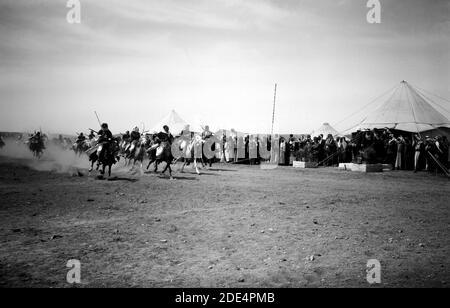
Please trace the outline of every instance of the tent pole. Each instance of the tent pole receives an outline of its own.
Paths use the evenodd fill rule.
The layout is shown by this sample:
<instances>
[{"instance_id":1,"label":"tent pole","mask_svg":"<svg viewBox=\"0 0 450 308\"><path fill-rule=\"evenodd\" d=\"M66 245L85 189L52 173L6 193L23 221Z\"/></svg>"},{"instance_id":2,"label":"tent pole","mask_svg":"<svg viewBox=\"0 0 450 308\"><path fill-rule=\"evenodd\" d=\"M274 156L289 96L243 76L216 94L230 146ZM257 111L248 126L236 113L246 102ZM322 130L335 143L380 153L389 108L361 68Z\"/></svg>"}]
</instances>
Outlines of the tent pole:
<instances>
[{"instance_id":1,"label":"tent pole","mask_svg":"<svg viewBox=\"0 0 450 308\"><path fill-rule=\"evenodd\" d=\"M271 130L271 135L273 135L274 120L275 114L276 99L277 85L275 82L274 94L273 107L272 121Z\"/></svg>"}]
</instances>

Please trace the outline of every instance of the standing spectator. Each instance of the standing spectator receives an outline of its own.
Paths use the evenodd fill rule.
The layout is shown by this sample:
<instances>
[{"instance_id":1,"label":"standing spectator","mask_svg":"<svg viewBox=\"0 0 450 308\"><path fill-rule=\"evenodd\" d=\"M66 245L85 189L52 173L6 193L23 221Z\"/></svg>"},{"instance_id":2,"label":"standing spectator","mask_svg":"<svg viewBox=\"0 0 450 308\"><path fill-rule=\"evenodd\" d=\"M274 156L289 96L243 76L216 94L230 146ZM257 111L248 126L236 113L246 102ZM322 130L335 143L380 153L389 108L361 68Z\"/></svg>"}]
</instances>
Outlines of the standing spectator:
<instances>
[{"instance_id":1,"label":"standing spectator","mask_svg":"<svg viewBox=\"0 0 450 308\"><path fill-rule=\"evenodd\" d=\"M387 142L387 148L386 152L387 152L386 158L386 162L387 164L391 164L394 167L396 159L397 145L396 139L395 139L393 134L391 134L389 135L389 139Z\"/></svg>"},{"instance_id":2,"label":"standing spectator","mask_svg":"<svg viewBox=\"0 0 450 308\"><path fill-rule=\"evenodd\" d=\"M279 161L279 165L285 165L286 163L286 142L284 138L285 137L281 137L280 140L280 148Z\"/></svg>"},{"instance_id":3,"label":"standing spectator","mask_svg":"<svg viewBox=\"0 0 450 308\"><path fill-rule=\"evenodd\" d=\"M421 137L417 135L415 135L415 139L413 145L415 154L414 157L414 172L416 172L420 170L420 160L423 154L424 148L424 143Z\"/></svg>"},{"instance_id":4,"label":"standing spectator","mask_svg":"<svg viewBox=\"0 0 450 308\"><path fill-rule=\"evenodd\" d=\"M413 149L412 144L407 136L406 138L405 136L404 141L405 141L403 157L404 157L404 162L403 166L405 170L412 170L413 168Z\"/></svg>"},{"instance_id":5,"label":"standing spectator","mask_svg":"<svg viewBox=\"0 0 450 308\"><path fill-rule=\"evenodd\" d=\"M401 170L403 169L402 166L404 159L403 155L404 155L405 139L401 136L397 138L397 152L395 164L395 169L397 170Z\"/></svg>"}]
</instances>

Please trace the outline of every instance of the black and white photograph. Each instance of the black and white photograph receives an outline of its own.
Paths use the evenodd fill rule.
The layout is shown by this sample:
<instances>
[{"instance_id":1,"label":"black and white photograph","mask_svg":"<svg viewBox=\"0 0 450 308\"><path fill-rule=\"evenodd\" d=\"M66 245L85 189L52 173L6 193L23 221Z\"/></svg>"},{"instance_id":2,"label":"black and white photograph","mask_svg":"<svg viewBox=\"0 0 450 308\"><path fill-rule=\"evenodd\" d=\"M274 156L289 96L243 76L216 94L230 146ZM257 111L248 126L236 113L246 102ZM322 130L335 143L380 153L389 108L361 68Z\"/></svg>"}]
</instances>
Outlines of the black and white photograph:
<instances>
[{"instance_id":1,"label":"black and white photograph","mask_svg":"<svg viewBox=\"0 0 450 308\"><path fill-rule=\"evenodd\" d=\"M0 0L0 288L138 288L171 290L170 294L154 292L167 302L203 306L218 304L275 304L284 300L277 290L313 288L446 288L450 287L450 0Z\"/></svg>"}]
</instances>

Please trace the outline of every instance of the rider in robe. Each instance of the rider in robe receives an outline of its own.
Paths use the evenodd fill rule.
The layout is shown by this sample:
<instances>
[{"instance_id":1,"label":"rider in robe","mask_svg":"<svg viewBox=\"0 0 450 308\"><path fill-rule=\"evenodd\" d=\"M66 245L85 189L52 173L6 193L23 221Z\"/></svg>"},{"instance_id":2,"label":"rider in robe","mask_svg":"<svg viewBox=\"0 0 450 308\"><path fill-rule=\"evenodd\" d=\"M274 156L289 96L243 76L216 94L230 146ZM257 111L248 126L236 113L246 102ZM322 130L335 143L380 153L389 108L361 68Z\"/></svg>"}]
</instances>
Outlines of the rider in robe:
<instances>
[{"instance_id":1,"label":"rider in robe","mask_svg":"<svg viewBox=\"0 0 450 308\"><path fill-rule=\"evenodd\" d=\"M78 136L76 142L79 145L83 143L86 139L86 135L85 137L84 134L81 132Z\"/></svg>"},{"instance_id":2,"label":"rider in robe","mask_svg":"<svg viewBox=\"0 0 450 308\"><path fill-rule=\"evenodd\" d=\"M38 148L42 150L45 149L44 140L44 136L42 136L40 131L36 132L29 138L30 145L32 142Z\"/></svg>"},{"instance_id":3,"label":"rider in robe","mask_svg":"<svg viewBox=\"0 0 450 308\"><path fill-rule=\"evenodd\" d=\"M90 135L89 133L88 138L90 141L95 138L95 132L92 130L90 130Z\"/></svg>"},{"instance_id":4,"label":"rider in robe","mask_svg":"<svg viewBox=\"0 0 450 308\"><path fill-rule=\"evenodd\" d=\"M127 148L126 150L130 149L129 150L130 154L133 154L135 150L141 136L140 132L138 127L135 127L131 133L130 136L130 143Z\"/></svg>"},{"instance_id":5,"label":"rider in robe","mask_svg":"<svg viewBox=\"0 0 450 308\"><path fill-rule=\"evenodd\" d=\"M168 126L166 125L164 125L163 128L164 131L161 132L157 134L157 138L159 139L159 143L163 142L167 142L171 145L174 139L173 135L171 134Z\"/></svg>"},{"instance_id":6,"label":"rider in robe","mask_svg":"<svg viewBox=\"0 0 450 308\"><path fill-rule=\"evenodd\" d=\"M99 157L101 157L108 149L111 142L113 138L113 136L111 132L108 127L108 123L103 123L101 126L101 130L97 133L99 137L98 141L99 147L97 151L98 158Z\"/></svg>"},{"instance_id":7,"label":"rider in robe","mask_svg":"<svg viewBox=\"0 0 450 308\"><path fill-rule=\"evenodd\" d=\"M128 131L126 131L125 134L122 135L122 140L127 143L129 142L130 136L130 132Z\"/></svg>"},{"instance_id":8,"label":"rider in robe","mask_svg":"<svg viewBox=\"0 0 450 308\"><path fill-rule=\"evenodd\" d=\"M153 144L147 151L151 156L155 154L157 149L161 144L163 142L167 142L171 145L174 139L173 135L171 134L168 126L164 124L163 129L165 131L162 131L158 133L154 136L154 140Z\"/></svg>"}]
</instances>

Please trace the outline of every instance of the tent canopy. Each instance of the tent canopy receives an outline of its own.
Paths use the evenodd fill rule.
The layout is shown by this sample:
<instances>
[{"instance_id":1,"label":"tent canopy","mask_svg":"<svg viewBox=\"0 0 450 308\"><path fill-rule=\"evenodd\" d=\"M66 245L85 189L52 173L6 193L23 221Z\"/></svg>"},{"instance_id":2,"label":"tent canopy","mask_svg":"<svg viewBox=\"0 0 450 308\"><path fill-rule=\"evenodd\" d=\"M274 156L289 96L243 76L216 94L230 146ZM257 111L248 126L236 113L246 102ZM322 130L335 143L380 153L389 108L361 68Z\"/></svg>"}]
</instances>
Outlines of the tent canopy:
<instances>
[{"instance_id":1,"label":"tent canopy","mask_svg":"<svg viewBox=\"0 0 450 308\"><path fill-rule=\"evenodd\" d=\"M394 91L390 98L377 109L366 117L356 128L360 129L387 128L411 132L420 132L432 130L441 127L446 127L450 128L450 120L433 107L430 103L409 84L404 80Z\"/></svg>"},{"instance_id":2,"label":"tent canopy","mask_svg":"<svg viewBox=\"0 0 450 308\"><path fill-rule=\"evenodd\" d=\"M164 117L149 130L151 133L158 132L162 131L164 125L167 125L172 133L172 134L177 135L189 124L181 118L174 110L172 110Z\"/></svg>"},{"instance_id":3,"label":"tent canopy","mask_svg":"<svg viewBox=\"0 0 450 308\"><path fill-rule=\"evenodd\" d=\"M318 129L313 131L311 134L314 137L319 136L321 133L325 138L329 135L327 134L331 134L334 138L336 136L340 136L340 134L328 123L323 123L323 125L319 128Z\"/></svg>"}]
</instances>

